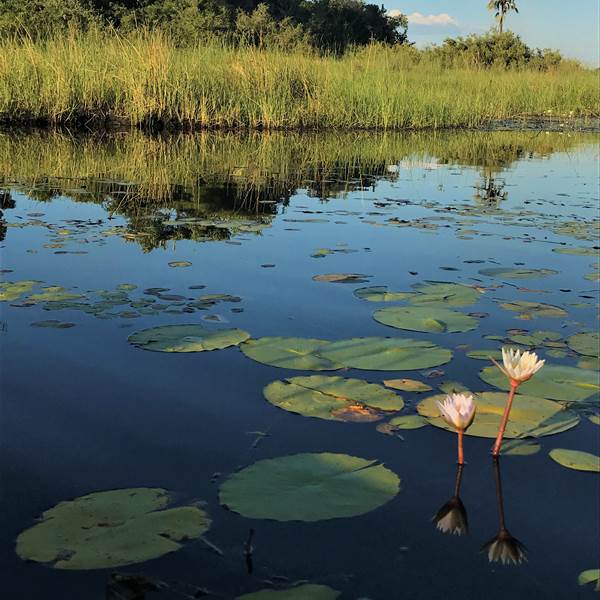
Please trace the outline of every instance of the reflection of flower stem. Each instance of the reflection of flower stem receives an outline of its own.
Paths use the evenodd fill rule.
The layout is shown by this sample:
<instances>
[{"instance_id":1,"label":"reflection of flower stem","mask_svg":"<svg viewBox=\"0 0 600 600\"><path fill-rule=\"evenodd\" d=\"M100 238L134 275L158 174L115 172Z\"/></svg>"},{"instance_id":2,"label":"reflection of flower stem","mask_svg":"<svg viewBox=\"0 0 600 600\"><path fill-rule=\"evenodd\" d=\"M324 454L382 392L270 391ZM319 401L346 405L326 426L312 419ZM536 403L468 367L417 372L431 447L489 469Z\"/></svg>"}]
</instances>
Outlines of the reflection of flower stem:
<instances>
[{"instance_id":1,"label":"reflection of flower stem","mask_svg":"<svg viewBox=\"0 0 600 600\"><path fill-rule=\"evenodd\" d=\"M456 475L455 482L454 497L459 497L460 495L460 489L461 485L464 466L463 464L459 464Z\"/></svg>"},{"instance_id":2,"label":"reflection of flower stem","mask_svg":"<svg viewBox=\"0 0 600 600\"><path fill-rule=\"evenodd\" d=\"M493 461L494 467L495 478L496 488L496 495L500 530L506 530L505 521L502 486L500 468L499 460L496 456Z\"/></svg>"},{"instance_id":3,"label":"reflection of flower stem","mask_svg":"<svg viewBox=\"0 0 600 600\"><path fill-rule=\"evenodd\" d=\"M508 421L514 397L516 391L520 383L511 379L510 384L511 388L509 394L496 440L493 449L492 453L494 457L498 457L501 447L505 431Z\"/></svg>"},{"instance_id":4,"label":"reflection of flower stem","mask_svg":"<svg viewBox=\"0 0 600 600\"><path fill-rule=\"evenodd\" d=\"M457 430L458 436L458 463L460 466L464 465L464 455L463 442L464 430L460 429Z\"/></svg>"}]
</instances>

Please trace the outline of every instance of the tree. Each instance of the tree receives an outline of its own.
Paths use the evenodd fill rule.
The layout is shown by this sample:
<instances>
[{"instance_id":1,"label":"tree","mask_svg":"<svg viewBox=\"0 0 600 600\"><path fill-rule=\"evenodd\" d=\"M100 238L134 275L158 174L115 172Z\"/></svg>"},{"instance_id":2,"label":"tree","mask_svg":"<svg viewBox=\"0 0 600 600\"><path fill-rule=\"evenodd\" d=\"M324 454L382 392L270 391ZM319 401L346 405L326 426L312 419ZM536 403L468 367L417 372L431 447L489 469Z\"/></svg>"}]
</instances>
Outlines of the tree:
<instances>
[{"instance_id":1,"label":"tree","mask_svg":"<svg viewBox=\"0 0 600 600\"><path fill-rule=\"evenodd\" d=\"M505 18L507 13L512 10L517 13L519 12L514 0L490 0L488 3L488 10L496 10L495 17L498 22L499 33L503 33L503 27Z\"/></svg>"}]
</instances>

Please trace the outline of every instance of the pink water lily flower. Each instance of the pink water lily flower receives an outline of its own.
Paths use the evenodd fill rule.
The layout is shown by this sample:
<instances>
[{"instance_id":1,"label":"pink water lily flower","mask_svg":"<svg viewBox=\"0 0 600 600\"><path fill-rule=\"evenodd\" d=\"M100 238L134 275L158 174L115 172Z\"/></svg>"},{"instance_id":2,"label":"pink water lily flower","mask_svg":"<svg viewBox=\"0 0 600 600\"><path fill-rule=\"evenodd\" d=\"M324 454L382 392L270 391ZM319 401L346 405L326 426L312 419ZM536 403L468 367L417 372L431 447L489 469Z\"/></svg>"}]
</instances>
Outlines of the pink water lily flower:
<instances>
[{"instance_id":1,"label":"pink water lily flower","mask_svg":"<svg viewBox=\"0 0 600 600\"><path fill-rule=\"evenodd\" d=\"M458 434L458 465L464 464L463 438L464 432L472 423L474 419L476 410L476 406L472 395L454 393L446 396L445 402L436 401L442 417L449 425L455 428Z\"/></svg>"}]
</instances>

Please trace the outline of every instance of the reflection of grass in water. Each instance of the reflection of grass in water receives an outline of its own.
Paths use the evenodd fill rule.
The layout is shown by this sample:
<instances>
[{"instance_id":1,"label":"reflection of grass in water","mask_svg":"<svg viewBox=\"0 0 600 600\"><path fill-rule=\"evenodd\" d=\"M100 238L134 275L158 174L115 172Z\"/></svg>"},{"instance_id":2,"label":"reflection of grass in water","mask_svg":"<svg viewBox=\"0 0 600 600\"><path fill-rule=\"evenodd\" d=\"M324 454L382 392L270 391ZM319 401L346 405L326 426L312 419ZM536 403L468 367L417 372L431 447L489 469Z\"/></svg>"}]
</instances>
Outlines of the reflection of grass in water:
<instances>
[{"instance_id":1,"label":"reflection of grass in water","mask_svg":"<svg viewBox=\"0 0 600 600\"><path fill-rule=\"evenodd\" d=\"M114 205L136 205L142 214L148 206L177 199L183 209L192 210L201 206L214 210L254 211L258 200L285 200L299 187L306 187L313 196L326 197L371 184L376 176L396 177L387 167L405 159L480 167L485 174L499 172L519 159L530 155L547 156L555 152L566 151L595 138L589 135L540 134L531 132L454 132L387 134L257 134L240 137L232 134L179 135L170 137L148 137L136 131L125 135L97 136L75 138L58 133L0 136L0 185L16 182L22 187L33 189L32 195L42 200L61 192L81 201L112 199Z\"/></svg>"},{"instance_id":2,"label":"reflection of grass in water","mask_svg":"<svg viewBox=\"0 0 600 600\"><path fill-rule=\"evenodd\" d=\"M598 114L597 79L595 72L567 66L551 72L466 69L446 69L425 59L415 64L409 49L373 45L338 58L300 52L260 51L253 48L228 49L219 46L175 47L161 32L139 32L124 39L114 34L91 31L84 35L75 33L40 42L8 40L0 41L0 114L9 120L67 122L118 118L132 124L169 124L270 129L281 128L357 128L386 129L479 125L490 120L542 114Z\"/></svg>"}]
</instances>

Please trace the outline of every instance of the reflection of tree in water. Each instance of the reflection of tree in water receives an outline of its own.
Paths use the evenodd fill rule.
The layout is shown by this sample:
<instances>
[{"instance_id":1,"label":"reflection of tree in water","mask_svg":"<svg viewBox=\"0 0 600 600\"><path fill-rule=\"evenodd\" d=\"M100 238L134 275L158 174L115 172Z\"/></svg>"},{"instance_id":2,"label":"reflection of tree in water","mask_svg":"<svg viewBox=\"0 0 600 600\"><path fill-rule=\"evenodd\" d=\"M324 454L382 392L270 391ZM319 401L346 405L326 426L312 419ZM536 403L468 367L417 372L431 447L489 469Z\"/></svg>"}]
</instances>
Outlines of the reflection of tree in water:
<instances>
[{"instance_id":1,"label":"reflection of tree in water","mask_svg":"<svg viewBox=\"0 0 600 600\"><path fill-rule=\"evenodd\" d=\"M474 195L475 200L480 204L490 207L498 206L501 202L507 198L508 192L504 189L506 184L505 180L484 175L481 181L477 183L475 187L476 191Z\"/></svg>"},{"instance_id":2,"label":"reflection of tree in water","mask_svg":"<svg viewBox=\"0 0 600 600\"><path fill-rule=\"evenodd\" d=\"M4 219L4 210L11 209L15 208L16 204L9 191L0 189L0 241L4 241L7 232L7 228L6 223Z\"/></svg>"}]
</instances>

